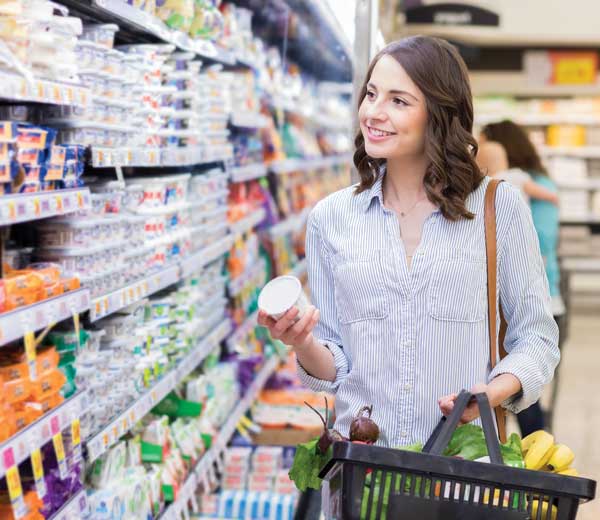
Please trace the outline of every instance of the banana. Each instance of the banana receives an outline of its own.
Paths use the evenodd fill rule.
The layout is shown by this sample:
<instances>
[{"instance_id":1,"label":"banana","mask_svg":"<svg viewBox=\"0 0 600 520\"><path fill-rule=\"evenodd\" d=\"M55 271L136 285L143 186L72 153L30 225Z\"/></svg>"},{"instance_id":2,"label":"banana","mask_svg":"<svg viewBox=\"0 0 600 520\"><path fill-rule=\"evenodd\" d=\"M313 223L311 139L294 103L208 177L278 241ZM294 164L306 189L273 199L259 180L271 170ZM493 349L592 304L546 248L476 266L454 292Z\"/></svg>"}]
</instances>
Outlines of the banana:
<instances>
[{"instance_id":1,"label":"banana","mask_svg":"<svg viewBox=\"0 0 600 520\"><path fill-rule=\"evenodd\" d=\"M540 470L548 461L554 452L554 437L546 431L539 431L533 441L528 447L528 449L524 458L526 469Z\"/></svg>"},{"instance_id":2,"label":"banana","mask_svg":"<svg viewBox=\"0 0 600 520\"><path fill-rule=\"evenodd\" d=\"M525 456L533 444L541 437L548 433L543 430L538 430L528 435L521 440L521 444L523 456Z\"/></svg>"},{"instance_id":3,"label":"banana","mask_svg":"<svg viewBox=\"0 0 600 520\"><path fill-rule=\"evenodd\" d=\"M568 468L555 472L558 474L568 476L572 476L576 477L580 475L579 474L578 471L574 468Z\"/></svg>"},{"instance_id":4,"label":"banana","mask_svg":"<svg viewBox=\"0 0 600 520\"><path fill-rule=\"evenodd\" d=\"M570 467L575 457L575 456L572 450L567 446L563 444L559 444L555 446L554 451L549 459L547 463L549 470L555 472L559 472Z\"/></svg>"},{"instance_id":5,"label":"banana","mask_svg":"<svg viewBox=\"0 0 600 520\"><path fill-rule=\"evenodd\" d=\"M547 519L548 517L547 513L549 507L549 503L545 501L542 502L541 509L541 514L542 515L538 516L539 500L535 499L532 503L532 507L531 518L535 519L540 518ZM556 520L557 516L557 510L556 506L552 505L551 508L551 517L550 515L551 520Z\"/></svg>"}]
</instances>

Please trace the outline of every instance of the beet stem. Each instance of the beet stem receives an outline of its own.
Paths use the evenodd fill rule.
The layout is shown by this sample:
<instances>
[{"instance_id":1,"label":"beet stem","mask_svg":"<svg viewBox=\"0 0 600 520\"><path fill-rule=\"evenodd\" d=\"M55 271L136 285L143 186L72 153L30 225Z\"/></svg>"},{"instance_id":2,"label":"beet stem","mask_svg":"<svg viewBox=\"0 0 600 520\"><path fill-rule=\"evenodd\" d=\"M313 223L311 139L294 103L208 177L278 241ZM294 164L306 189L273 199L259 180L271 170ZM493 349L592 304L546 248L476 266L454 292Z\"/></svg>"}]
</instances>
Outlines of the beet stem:
<instances>
[{"instance_id":1,"label":"beet stem","mask_svg":"<svg viewBox=\"0 0 600 520\"><path fill-rule=\"evenodd\" d=\"M327 430L327 424L321 413L307 402L305 400L304 404L306 405L318 415L323 423L324 427L324 430Z\"/></svg>"}]
</instances>

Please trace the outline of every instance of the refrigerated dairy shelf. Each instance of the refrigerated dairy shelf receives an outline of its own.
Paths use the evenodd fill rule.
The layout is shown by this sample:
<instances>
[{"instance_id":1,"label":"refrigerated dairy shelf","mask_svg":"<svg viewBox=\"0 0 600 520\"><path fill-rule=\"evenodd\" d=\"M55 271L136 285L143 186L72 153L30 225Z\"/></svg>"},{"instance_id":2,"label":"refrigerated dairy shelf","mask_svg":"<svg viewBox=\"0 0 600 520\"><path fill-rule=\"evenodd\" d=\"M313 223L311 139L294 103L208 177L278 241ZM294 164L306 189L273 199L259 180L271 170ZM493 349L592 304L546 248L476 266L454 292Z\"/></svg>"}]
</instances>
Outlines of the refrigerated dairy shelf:
<instances>
[{"instance_id":1,"label":"refrigerated dairy shelf","mask_svg":"<svg viewBox=\"0 0 600 520\"><path fill-rule=\"evenodd\" d=\"M230 124L235 127L242 128L254 128L258 129L266 127L268 123L268 119L263 115L259 113L249 112L233 112L230 118Z\"/></svg>"},{"instance_id":2,"label":"refrigerated dairy shelf","mask_svg":"<svg viewBox=\"0 0 600 520\"><path fill-rule=\"evenodd\" d=\"M88 462L92 462L118 441L120 437L126 433L185 378L191 373L230 332L230 322L226 319L216 327L190 352L169 373L165 375L130 406L117 417L109 423L98 433L86 442Z\"/></svg>"},{"instance_id":3,"label":"refrigerated dairy shelf","mask_svg":"<svg viewBox=\"0 0 600 520\"><path fill-rule=\"evenodd\" d=\"M179 519L192 495L203 480L210 467L225 448L232 436L241 417L246 414L269 378L280 363L279 358L273 357L266 361L242 399L231 413L227 421L213 440L211 448L204 454L191 472L181 489L178 497L164 512L160 517L161 520L174 520Z\"/></svg>"},{"instance_id":4,"label":"refrigerated dairy shelf","mask_svg":"<svg viewBox=\"0 0 600 520\"><path fill-rule=\"evenodd\" d=\"M3 195L0 199L0 226L8 225L63 215L90 208L90 193L88 188L71 189L9 195Z\"/></svg>"},{"instance_id":5,"label":"refrigerated dairy shelf","mask_svg":"<svg viewBox=\"0 0 600 520\"><path fill-rule=\"evenodd\" d=\"M69 427L74 419L78 419L88 407L88 396L85 391L74 395L55 408L48 411L43 416L20 431L0 445L0 454L2 458L2 464L0 464L0 478L4 476L7 469L14 465L18 465L29 457L33 451L40 448L52 439L53 435Z\"/></svg>"},{"instance_id":6,"label":"refrigerated dairy shelf","mask_svg":"<svg viewBox=\"0 0 600 520\"><path fill-rule=\"evenodd\" d=\"M543 126L565 124L583 125L587 126L600 125L600 115L590 114L545 113L535 114L526 114L513 112L509 112L499 114L480 114L475 116L475 125L484 125L499 122L508 119L522 126Z\"/></svg>"},{"instance_id":7,"label":"refrigerated dairy shelf","mask_svg":"<svg viewBox=\"0 0 600 520\"><path fill-rule=\"evenodd\" d=\"M600 146L557 146L555 147L549 146L538 147L539 154L546 157L553 156L563 156L585 158L600 158Z\"/></svg>"},{"instance_id":8,"label":"refrigerated dairy shelf","mask_svg":"<svg viewBox=\"0 0 600 520\"><path fill-rule=\"evenodd\" d=\"M306 171L338 166L346 163L350 164L351 160L351 156L347 155L338 155L334 156L328 156L315 158L295 159L287 159L279 161L275 161L269 164L269 169L274 173L280 175L290 173L297 171Z\"/></svg>"},{"instance_id":9,"label":"refrigerated dairy shelf","mask_svg":"<svg viewBox=\"0 0 600 520\"><path fill-rule=\"evenodd\" d=\"M34 78L30 82L22 76L8 72L0 71L0 82L2 85L2 90L0 94L0 99L9 101L26 102L60 105L86 107L91 103L92 99L91 91L86 87L80 84L75 84L59 82L45 79Z\"/></svg>"},{"instance_id":10,"label":"refrigerated dairy shelf","mask_svg":"<svg viewBox=\"0 0 600 520\"><path fill-rule=\"evenodd\" d=\"M78 492L70 499L55 513L48 520L71 520L88 518L90 513L86 490L83 489Z\"/></svg>"},{"instance_id":11,"label":"refrigerated dairy shelf","mask_svg":"<svg viewBox=\"0 0 600 520\"><path fill-rule=\"evenodd\" d=\"M90 313L90 321L95 321L111 314L146 297L147 296L173 284L180 280L179 272L180 268L178 263L164 268L161 270L142 279L110 293L99 297L94 298L91 302Z\"/></svg>"},{"instance_id":12,"label":"refrigerated dairy shelf","mask_svg":"<svg viewBox=\"0 0 600 520\"><path fill-rule=\"evenodd\" d=\"M85 288L67 292L67 293L7 312L0 314L0 346L23 337L26 333L35 332L56 323L88 310L90 299L89 291Z\"/></svg>"},{"instance_id":13,"label":"refrigerated dairy shelf","mask_svg":"<svg viewBox=\"0 0 600 520\"><path fill-rule=\"evenodd\" d=\"M224 237L213 244L204 248L203 249L192 254L181 261L181 278L184 278L195 272L199 269L209 264L223 255L230 249L233 244L233 235L229 234Z\"/></svg>"},{"instance_id":14,"label":"refrigerated dairy shelf","mask_svg":"<svg viewBox=\"0 0 600 520\"><path fill-rule=\"evenodd\" d=\"M241 275L231 280L228 285L228 294L233 297L238 296L249 283L257 278L261 277L264 272L266 267L264 259L261 259L253 265L248 267Z\"/></svg>"},{"instance_id":15,"label":"refrigerated dairy shelf","mask_svg":"<svg viewBox=\"0 0 600 520\"><path fill-rule=\"evenodd\" d=\"M560 189L571 190L600 190L600 179L586 179L579 181L570 181L572 182L564 181L558 181L557 185Z\"/></svg>"}]
</instances>

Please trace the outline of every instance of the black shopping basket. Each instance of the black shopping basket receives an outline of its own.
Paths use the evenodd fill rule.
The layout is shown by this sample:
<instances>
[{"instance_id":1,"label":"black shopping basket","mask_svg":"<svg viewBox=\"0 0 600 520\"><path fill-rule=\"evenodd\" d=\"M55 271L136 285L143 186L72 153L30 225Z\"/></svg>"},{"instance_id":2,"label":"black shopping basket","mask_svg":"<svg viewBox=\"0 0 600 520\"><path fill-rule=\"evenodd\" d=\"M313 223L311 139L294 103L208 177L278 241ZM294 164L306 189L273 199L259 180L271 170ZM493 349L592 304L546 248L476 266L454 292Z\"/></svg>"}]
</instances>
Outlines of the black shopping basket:
<instances>
[{"instance_id":1,"label":"black shopping basket","mask_svg":"<svg viewBox=\"0 0 600 520\"><path fill-rule=\"evenodd\" d=\"M594 499L596 482L592 480L504 466L487 396L462 391L457 399L452 414L441 420L421 453L346 442L333 443L333 455L319 476L329 482L330 493L327 518L349 520L389 520L393 519L426 520L567 520L576 519L579 503ZM441 456L457 426L465 408L473 397L477 398L491 464Z\"/></svg>"}]
</instances>

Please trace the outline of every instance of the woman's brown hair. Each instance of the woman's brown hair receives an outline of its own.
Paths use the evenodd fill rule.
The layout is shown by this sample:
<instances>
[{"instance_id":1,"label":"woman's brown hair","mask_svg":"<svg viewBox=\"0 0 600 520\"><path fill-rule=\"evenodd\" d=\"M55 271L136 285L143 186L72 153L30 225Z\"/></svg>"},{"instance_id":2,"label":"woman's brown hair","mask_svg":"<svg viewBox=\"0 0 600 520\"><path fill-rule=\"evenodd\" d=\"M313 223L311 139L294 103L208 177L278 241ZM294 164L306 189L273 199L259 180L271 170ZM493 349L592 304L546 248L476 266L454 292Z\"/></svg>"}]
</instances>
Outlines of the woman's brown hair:
<instances>
[{"instance_id":1,"label":"woman's brown hair","mask_svg":"<svg viewBox=\"0 0 600 520\"><path fill-rule=\"evenodd\" d=\"M372 60L358 99L358 106L362 105L373 69L380 58L385 55L393 57L403 68L425 97L428 115L425 151L429 160L429 164L424 180L425 189L429 200L439 207L444 217L453 221L463 218L471 219L475 216L467 209L465 203L467 196L479 186L484 176L476 164L477 142L472 134L473 118L472 96L466 65L455 47L443 40L431 37L416 36L396 41L388 45ZM366 153L363 134L359 129L355 142L354 162L360 176L360 182L356 189L356 194L370 189L376 181L385 160L372 158Z\"/></svg>"},{"instance_id":2,"label":"woman's brown hair","mask_svg":"<svg viewBox=\"0 0 600 520\"><path fill-rule=\"evenodd\" d=\"M483 127L482 134L490 141L494 141L500 143L505 148L510 168L519 168L530 174L539 174L548 176L548 172L542 164L539 156L533 144L530 140L525 130L514 122L509 120L489 124Z\"/></svg>"}]
</instances>

